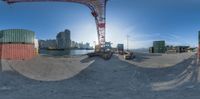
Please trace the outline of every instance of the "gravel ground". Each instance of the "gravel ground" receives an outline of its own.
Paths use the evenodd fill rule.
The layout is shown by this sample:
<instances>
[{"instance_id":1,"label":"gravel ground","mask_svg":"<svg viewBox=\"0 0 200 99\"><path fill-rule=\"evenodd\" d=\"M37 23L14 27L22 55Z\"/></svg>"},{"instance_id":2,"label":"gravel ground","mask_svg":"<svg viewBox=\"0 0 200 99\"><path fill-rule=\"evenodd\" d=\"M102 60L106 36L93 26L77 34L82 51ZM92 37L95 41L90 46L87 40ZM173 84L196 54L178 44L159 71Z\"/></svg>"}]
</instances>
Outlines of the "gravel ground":
<instances>
[{"instance_id":1,"label":"gravel ground","mask_svg":"<svg viewBox=\"0 0 200 99\"><path fill-rule=\"evenodd\" d=\"M109 61L105 61L102 59L97 57L95 58L81 60L84 62L95 60L92 64L88 67L72 78L60 81L55 81L49 82L32 80L20 75L15 72L4 72L0 73L0 99L171 99L200 99L200 85L198 84L199 80L199 67L196 63L194 55L177 64L176 65L164 68L146 68L135 65L122 60L118 57L114 55Z\"/></svg>"},{"instance_id":2,"label":"gravel ground","mask_svg":"<svg viewBox=\"0 0 200 99\"><path fill-rule=\"evenodd\" d=\"M136 57L136 58L130 61L125 60L125 61L131 63L129 64L134 64L141 67L150 68L163 68L173 66L176 64L177 64L189 58L194 55L195 55L195 52L189 52L187 53L170 54L158 54L152 53L154 54L150 53L134 53ZM123 60L123 57L121 57L119 58Z\"/></svg>"},{"instance_id":3,"label":"gravel ground","mask_svg":"<svg viewBox=\"0 0 200 99\"><path fill-rule=\"evenodd\" d=\"M62 57L55 57L43 56L39 56L30 60L22 61L7 61L7 62L12 69L23 75L27 77L35 80L50 81L56 81L66 79L68 79L76 75L81 71L88 67L90 64L94 62L95 61L86 62L82 62L80 61L88 57L86 56L82 56L66 57L68 58Z\"/></svg>"}]
</instances>

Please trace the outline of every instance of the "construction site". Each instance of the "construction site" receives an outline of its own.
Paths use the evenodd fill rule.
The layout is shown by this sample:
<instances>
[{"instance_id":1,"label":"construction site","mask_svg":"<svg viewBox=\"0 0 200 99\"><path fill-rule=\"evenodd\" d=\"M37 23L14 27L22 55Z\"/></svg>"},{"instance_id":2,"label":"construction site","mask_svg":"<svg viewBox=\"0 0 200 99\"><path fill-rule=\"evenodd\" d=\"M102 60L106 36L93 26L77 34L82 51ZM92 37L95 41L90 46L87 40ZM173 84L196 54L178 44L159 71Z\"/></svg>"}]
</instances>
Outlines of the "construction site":
<instances>
[{"instance_id":1,"label":"construction site","mask_svg":"<svg viewBox=\"0 0 200 99\"><path fill-rule=\"evenodd\" d=\"M130 43L127 36L126 44L118 42L116 47L112 47L112 42L106 41L106 11L107 3L113 0L2 0L9 6L11 6L19 3L30 2L28 3L37 2L67 2L76 3L84 5L90 9L96 23L98 43L95 45L94 52L81 55L73 56L64 55L62 56L56 56L40 55L38 41L35 37L35 32L27 29L8 29L0 30L0 57L1 61L0 70L0 99L135 99L170 99L168 98L177 99L199 99L200 84L200 32L198 32L198 47L194 48L191 48L187 46L176 46L174 47L166 46L164 40L157 41L153 41L153 47L148 47L149 53L136 52L128 48L131 43Z\"/></svg>"}]
</instances>

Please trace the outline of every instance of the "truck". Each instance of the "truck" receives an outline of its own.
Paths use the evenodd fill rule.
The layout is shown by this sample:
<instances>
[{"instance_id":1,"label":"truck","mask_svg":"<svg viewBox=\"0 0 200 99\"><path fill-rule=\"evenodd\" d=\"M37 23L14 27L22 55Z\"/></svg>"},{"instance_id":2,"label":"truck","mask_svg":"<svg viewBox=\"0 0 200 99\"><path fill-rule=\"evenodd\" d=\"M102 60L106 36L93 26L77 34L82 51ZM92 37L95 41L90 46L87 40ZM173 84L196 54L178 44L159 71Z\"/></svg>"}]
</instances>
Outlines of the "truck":
<instances>
[{"instance_id":1,"label":"truck","mask_svg":"<svg viewBox=\"0 0 200 99\"><path fill-rule=\"evenodd\" d=\"M124 44L118 44L117 46L117 50L118 54L119 54L123 55L124 53Z\"/></svg>"}]
</instances>

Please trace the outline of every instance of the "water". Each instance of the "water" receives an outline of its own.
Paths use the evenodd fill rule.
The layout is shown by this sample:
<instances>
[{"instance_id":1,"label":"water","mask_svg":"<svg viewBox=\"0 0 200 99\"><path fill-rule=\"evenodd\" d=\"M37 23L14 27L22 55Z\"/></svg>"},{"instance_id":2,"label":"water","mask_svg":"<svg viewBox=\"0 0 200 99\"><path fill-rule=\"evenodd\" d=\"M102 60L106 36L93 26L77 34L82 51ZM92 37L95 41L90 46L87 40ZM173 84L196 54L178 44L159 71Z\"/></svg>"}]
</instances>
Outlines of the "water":
<instances>
[{"instance_id":1,"label":"water","mask_svg":"<svg viewBox=\"0 0 200 99\"><path fill-rule=\"evenodd\" d=\"M40 54L43 55L57 56L67 56L65 55L70 56L82 55L92 52L94 52L94 50L40 50Z\"/></svg>"}]
</instances>

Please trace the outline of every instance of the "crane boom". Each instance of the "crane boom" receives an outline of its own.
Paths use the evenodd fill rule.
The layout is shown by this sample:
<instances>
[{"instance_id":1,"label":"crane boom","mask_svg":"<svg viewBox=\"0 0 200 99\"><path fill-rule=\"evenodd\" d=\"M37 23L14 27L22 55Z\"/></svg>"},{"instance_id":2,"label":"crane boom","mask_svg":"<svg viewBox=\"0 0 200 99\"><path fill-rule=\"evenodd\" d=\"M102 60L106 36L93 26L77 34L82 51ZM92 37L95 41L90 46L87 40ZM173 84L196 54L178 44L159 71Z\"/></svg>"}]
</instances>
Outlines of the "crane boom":
<instances>
[{"instance_id":1,"label":"crane boom","mask_svg":"<svg viewBox=\"0 0 200 99\"><path fill-rule=\"evenodd\" d=\"M108 0L3 0L5 1L9 4L15 3L26 2L51 2L49 1L54 2L71 2L83 4L89 7L91 10L92 12L90 13L94 16L97 28L98 42L101 48L101 51L104 51L105 47L105 36L106 28L105 30L106 20L106 4Z\"/></svg>"}]
</instances>

